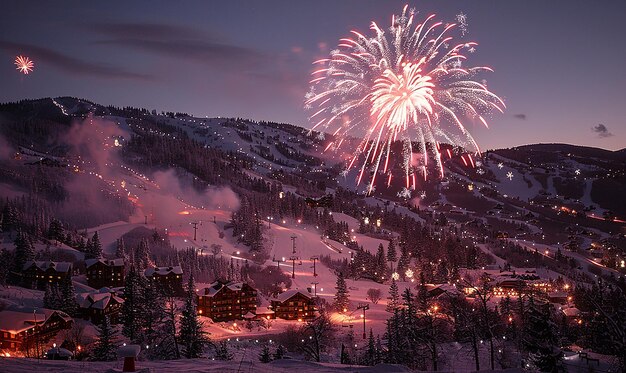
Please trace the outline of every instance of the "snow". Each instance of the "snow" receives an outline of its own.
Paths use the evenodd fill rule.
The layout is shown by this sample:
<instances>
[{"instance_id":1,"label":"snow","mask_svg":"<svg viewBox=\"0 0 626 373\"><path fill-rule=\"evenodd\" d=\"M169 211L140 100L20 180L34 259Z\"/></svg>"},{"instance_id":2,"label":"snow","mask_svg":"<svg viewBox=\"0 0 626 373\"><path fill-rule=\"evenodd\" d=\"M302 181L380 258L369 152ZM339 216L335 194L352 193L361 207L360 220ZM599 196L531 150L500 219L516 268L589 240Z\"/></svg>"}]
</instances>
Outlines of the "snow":
<instances>
[{"instance_id":1,"label":"snow","mask_svg":"<svg viewBox=\"0 0 626 373\"><path fill-rule=\"evenodd\" d=\"M256 354L239 361L235 360L229 361L214 361L206 359L197 359L162 361L136 361L136 368L140 371L147 368L151 373L182 372L197 373L204 372L238 372L279 373L283 372L288 373L296 371L302 373L316 372L323 373L345 372L376 373L382 373L411 372L406 367L394 365L384 364L372 367L318 363L287 359L278 360L265 364L259 362ZM3 373L21 373L25 371L36 371L73 373L96 372L121 372L123 364L122 360L111 362L85 362L44 360L9 358L1 358Z\"/></svg>"}]
</instances>

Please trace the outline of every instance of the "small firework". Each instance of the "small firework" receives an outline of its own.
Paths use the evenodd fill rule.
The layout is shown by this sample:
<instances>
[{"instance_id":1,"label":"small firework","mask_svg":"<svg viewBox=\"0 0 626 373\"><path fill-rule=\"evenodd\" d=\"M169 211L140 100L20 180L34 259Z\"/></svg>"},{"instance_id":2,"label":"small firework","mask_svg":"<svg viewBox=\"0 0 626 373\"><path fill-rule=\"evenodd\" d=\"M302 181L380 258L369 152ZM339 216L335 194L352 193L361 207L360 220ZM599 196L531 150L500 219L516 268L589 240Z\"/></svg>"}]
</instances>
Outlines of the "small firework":
<instances>
[{"instance_id":1,"label":"small firework","mask_svg":"<svg viewBox=\"0 0 626 373\"><path fill-rule=\"evenodd\" d=\"M501 169L504 167L503 163L501 162L499 163L498 164L498 168Z\"/></svg>"},{"instance_id":2,"label":"small firework","mask_svg":"<svg viewBox=\"0 0 626 373\"><path fill-rule=\"evenodd\" d=\"M580 175L581 173L580 169L576 169L575 172L576 175Z\"/></svg>"},{"instance_id":3,"label":"small firework","mask_svg":"<svg viewBox=\"0 0 626 373\"><path fill-rule=\"evenodd\" d=\"M456 20L458 24L462 36L466 36L465 35L467 32L467 25L468 27L467 20L467 15L463 13L461 13L456 16Z\"/></svg>"},{"instance_id":4,"label":"small firework","mask_svg":"<svg viewBox=\"0 0 626 373\"><path fill-rule=\"evenodd\" d=\"M22 73L26 75L33 71L34 66L34 62L28 57L20 55L18 56L17 56L14 63L17 67L16 69Z\"/></svg>"},{"instance_id":5,"label":"small firework","mask_svg":"<svg viewBox=\"0 0 626 373\"><path fill-rule=\"evenodd\" d=\"M512 172L510 170L506 175L506 177L510 180L512 180L514 176Z\"/></svg>"},{"instance_id":6,"label":"small firework","mask_svg":"<svg viewBox=\"0 0 626 373\"><path fill-rule=\"evenodd\" d=\"M420 192L420 197L421 199L425 199L426 197L426 193L427 192L424 191Z\"/></svg>"},{"instance_id":7,"label":"small firework","mask_svg":"<svg viewBox=\"0 0 626 373\"><path fill-rule=\"evenodd\" d=\"M406 188L402 188L402 190L397 193L397 196L400 198L408 199L411 198L411 190Z\"/></svg>"}]
</instances>

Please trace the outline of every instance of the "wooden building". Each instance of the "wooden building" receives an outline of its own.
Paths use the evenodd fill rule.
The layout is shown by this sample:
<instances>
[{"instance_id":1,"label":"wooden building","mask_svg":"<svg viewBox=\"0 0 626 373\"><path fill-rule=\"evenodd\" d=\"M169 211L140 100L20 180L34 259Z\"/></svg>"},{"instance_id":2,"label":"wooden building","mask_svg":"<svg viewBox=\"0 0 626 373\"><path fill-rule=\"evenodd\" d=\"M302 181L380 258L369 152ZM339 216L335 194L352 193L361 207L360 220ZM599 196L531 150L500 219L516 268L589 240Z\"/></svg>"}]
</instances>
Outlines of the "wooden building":
<instances>
[{"instance_id":1,"label":"wooden building","mask_svg":"<svg viewBox=\"0 0 626 373\"><path fill-rule=\"evenodd\" d=\"M97 289L104 287L119 287L124 286L124 259L113 259L111 260L99 258L100 259L89 259L85 261L87 282L90 287Z\"/></svg>"},{"instance_id":2,"label":"wooden building","mask_svg":"<svg viewBox=\"0 0 626 373\"><path fill-rule=\"evenodd\" d=\"M216 321L226 321L242 319L244 315L250 312L255 314L256 310L257 295L257 291L246 283L238 282L228 282L216 281L206 288L202 289L198 293L198 314L208 317Z\"/></svg>"},{"instance_id":3,"label":"wooden building","mask_svg":"<svg viewBox=\"0 0 626 373\"><path fill-rule=\"evenodd\" d=\"M183 272L181 266L171 266L169 267L152 267L148 268L144 271L144 275L151 283L159 288L176 296L180 296L184 295L183 282Z\"/></svg>"},{"instance_id":4,"label":"wooden building","mask_svg":"<svg viewBox=\"0 0 626 373\"><path fill-rule=\"evenodd\" d=\"M271 301L271 307L275 313L275 317L290 320L303 320L315 317L315 300L312 294L307 291L297 290L289 290L282 293L276 298Z\"/></svg>"},{"instance_id":5,"label":"wooden building","mask_svg":"<svg viewBox=\"0 0 626 373\"><path fill-rule=\"evenodd\" d=\"M68 262L36 261L29 261L24 264L22 275L22 282L24 287L35 288L41 290L45 290L46 286L60 283L68 277L71 278L72 274L72 263Z\"/></svg>"},{"instance_id":6,"label":"wooden building","mask_svg":"<svg viewBox=\"0 0 626 373\"><path fill-rule=\"evenodd\" d=\"M103 288L97 291L77 294L76 298L79 306L79 311L82 318L89 320L96 325L101 324L105 317L108 316L112 324L117 324L119 316L124 300L114 294L107 288Z\"/></svg>"},{"instance_id":7,"label":"wooden building","mask_svg":"<svg viewBox=\"0 0 626 373\"><path fill-rule=\"evenodd\" d=\"M0 312L0 348L6 351L15 351L18 355L35 356L41 354L45 351L45 343L57 335L58 332L64 329L68 329L72 326L73 320L70 316L61 311L42 308L35 309L26 307L10 306Z\"/></svg>"}]
</instances>

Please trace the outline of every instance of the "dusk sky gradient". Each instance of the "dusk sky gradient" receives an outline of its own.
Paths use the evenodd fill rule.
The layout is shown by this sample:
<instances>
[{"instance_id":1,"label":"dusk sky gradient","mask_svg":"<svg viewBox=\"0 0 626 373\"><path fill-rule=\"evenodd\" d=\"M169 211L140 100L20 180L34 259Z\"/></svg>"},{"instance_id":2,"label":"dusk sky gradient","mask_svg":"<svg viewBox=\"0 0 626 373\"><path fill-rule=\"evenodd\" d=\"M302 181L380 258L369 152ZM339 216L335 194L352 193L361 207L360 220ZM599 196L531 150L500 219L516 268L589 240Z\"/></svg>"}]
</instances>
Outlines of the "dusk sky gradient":
<instances>
[{"instance_id":1,"label":"dusk sky gradient","mask_svg":"<svg viewBox=\"0 0 626 373\"><path fill-rule=\"evenodd\" d=\"M492 116L488 130L473 124L467 126L484 150L533 143L562 142L617 150L626 147L626 73L624 69L626 58L626 1L614 0L588 1L565 0L393 1L117 1L97 2L75 1L23 1L3 0L0 8L0 101L14 101L26 98L74 96L105 104L184 112L198 116L231 116L283 122L309 127L303 106L313 59L325 57L352 28L367 34L372 20L388 28L392 13L400 13L405 3L419 11L421 19L434 12L443 22L453 22L458 13L467 14L468 32L462 40L478 42L477 51L469 56L468 65L490 65L496 72L484 75L490 89L504 99L507 105L505 113ZM18 54L30 56L35 61L35 71L26 77L18 73L12 63Z\"/></svg>"}]
</instances>

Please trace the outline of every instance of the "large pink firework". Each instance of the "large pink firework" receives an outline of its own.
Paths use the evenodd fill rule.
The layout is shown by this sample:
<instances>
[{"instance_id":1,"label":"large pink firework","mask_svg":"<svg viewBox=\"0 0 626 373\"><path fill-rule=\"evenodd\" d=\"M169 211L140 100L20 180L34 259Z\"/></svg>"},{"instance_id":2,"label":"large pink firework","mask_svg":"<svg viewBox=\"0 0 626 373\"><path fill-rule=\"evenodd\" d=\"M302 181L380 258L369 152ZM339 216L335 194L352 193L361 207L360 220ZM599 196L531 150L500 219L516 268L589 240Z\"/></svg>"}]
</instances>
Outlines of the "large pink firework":
<instances>
[{"instance_id":1,"label":"large pink firework","mask_svg":"<svg viewBox=\"0 0 626 373\"><path fill-rule=\"evenodd\" d=\"M384 174L390 184L393 167L389 158L400 159L407 188L415 188L416 172L426 177L429 158L435 161L440 176L444 174L439 143L444 142L479 154L480 148L465 127L464 122L479 122L487 126L485 115L495 110L502 112L505 105L501 99L487 89L485 83L477 80L478 73L492 70L488 67L465 67L466 51L473 52L477 44L473 42L454 43L450 33L456 25L437 22L434 15L427 17L424 22L415 24L416 13L405 6L401 14L393 17L389 29L382 29L374 22L370 25L373 35L369 36L351 30L352 37L340 39L337 49L332 51L329 57L313 62L318 68L312 73L311 88L304 105L309 111L313 129L329 131L336 136L327 148L339 149L348 135L364 138L353 152L347 170L359 166L357 184L361 183L364 177L370 177L368 191L372 191L377 175ZM402 155L392 158L392 145L397 141L402 142ZM414 144L418 144L417 153L413 152Z\"/></svg>"},{"instance_id":2,"label":"large pink firework","mask_svg":"<svg viewBox=\"0 0 626 373\"><path fill-rule=\"evenodd\" d=\"M14 63L17 67L16 69L26 75L33 71L34 66L34 62L28 57L20 55L18 56L17 56Z\"/></svg>"}]
</instances>

